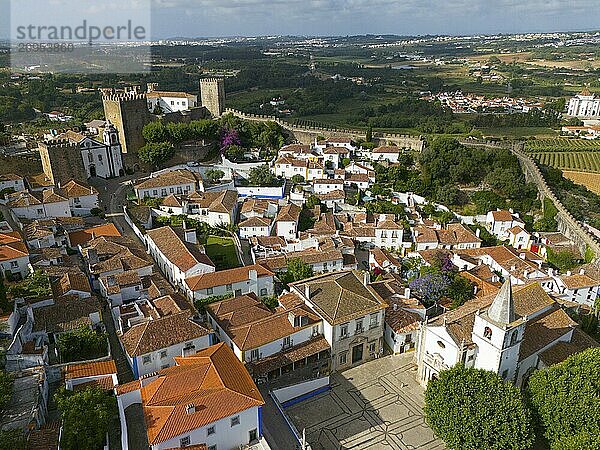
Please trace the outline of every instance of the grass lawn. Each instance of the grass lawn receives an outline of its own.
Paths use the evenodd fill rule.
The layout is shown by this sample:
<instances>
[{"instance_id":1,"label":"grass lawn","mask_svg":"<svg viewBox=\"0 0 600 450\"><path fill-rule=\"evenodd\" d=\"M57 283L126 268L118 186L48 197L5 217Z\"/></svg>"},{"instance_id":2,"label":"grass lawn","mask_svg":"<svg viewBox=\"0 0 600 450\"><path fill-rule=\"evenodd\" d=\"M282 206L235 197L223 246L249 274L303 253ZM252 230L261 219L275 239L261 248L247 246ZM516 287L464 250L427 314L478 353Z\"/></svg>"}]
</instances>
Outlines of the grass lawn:
<instances>
[{"instance_id":1,"label":"grass lawn","mask_svg":"<svg viewBox=\"0 0 600 450\"><path fill-rule=\"evenodd\" d=\"M238 259L234 242L232 238L212 236L208 236L206 246L205 244L206 253L215 264L217 270L221 270L240 267L240 263Z\"/></svg>"}]
</instances>

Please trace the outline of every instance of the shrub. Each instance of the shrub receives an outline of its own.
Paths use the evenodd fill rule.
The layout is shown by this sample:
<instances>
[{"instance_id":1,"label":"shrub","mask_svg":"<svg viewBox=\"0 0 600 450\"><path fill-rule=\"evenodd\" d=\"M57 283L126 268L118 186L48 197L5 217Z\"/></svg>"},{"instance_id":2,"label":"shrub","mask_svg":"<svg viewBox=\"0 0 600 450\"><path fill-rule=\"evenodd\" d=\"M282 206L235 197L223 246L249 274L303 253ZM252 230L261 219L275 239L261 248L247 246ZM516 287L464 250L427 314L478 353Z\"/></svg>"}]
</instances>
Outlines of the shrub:
<instances>
[{"instance_id":1,"label":"shrub","mask_svg":"<svg viewBox=\"0 0 600 450\"><path fill-rule=\"evenodd\" d=\"M504 382L497 374L485 370L468 368L459 365L440 373L439 379L430 381L425 392L425 413L427 422L438 436L443 439L450 450L527 450L533 445L534 437L531 428L530 414L518 388L508 382Z\"/></svg>"}]
</instances>

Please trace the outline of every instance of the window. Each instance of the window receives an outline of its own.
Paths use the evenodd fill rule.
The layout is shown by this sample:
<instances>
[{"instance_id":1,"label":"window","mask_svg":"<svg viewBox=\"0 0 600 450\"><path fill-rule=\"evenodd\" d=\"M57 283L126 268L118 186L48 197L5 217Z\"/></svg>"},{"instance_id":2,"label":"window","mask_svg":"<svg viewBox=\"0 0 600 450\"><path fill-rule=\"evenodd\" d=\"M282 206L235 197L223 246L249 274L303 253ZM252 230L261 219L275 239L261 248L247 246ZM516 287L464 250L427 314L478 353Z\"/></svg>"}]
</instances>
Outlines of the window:
<instances>
[{"instance_id":1,"label":"window","mask_svg":"<svg viewBox=\"0 0 600 450\"><path fill-rule=\"evenodd\" d=\"M163 359L167 357L167 352L166 350L162 350L160 353L160 358Z\"/></svg>"},{"instance_id":2,"label":"window","mask_svg":"<svg viewBox=\"0 0 600 450\"><path fill-rule=\"evenodd\" d=\"M161 189L161 195L162 197L166 197L167 194L167 190L165 189Z\"/></svg>"},{"instance_id":3,"label":"window","mask_svg":"<svg viewBox=\"0 0 600 450\"><path fill-rule=\"evenodd\" d=\"M370 328L374 328L378 326L378 315L376 314L371 314L370 317Z\"/></svg>"},{"instance_id":4,"label":"window","mask_svg":"<svg viewBox=\"0 0 600 450\"><path fill-rule=\"evenodd\" d=\"M37 209L37 214L43 214L43 209Z\"/></svg>"},{"instance_id":5,"label":"window","mask_svg":"<svg viewBox=\"0 0 600 450\"><path fill-rule=\"evenodd\" d=\"M502 373L502 378L506 380L508 376L508 368L506 371L505 369Z\"/></svg>"},{"instance_id":6,"label":"window","mask_svg":"<svg viewBox=\"0 0 600 450\"><path fill-rule=\"evenodd\" d=\"M145 355L142 360L143 362L143 364L149 364L151 361L152 360L150 355Z\"/></svg>"},{"instance_id":7,"label":"window","mask_svg":"<svg viewBox=\"0 0 600 450\"><path fill-rule=\"evenodd\" d=\"M312 327L312 335L314 336L318 335L319 329L318 325L316 325Z\"/></svg>"},{"instance_id":8,"label":"window","mask_svg":"<svg viewBox=\"0 0 600 450\"><path fill-rule=\"evenodd\" d=\"M180 447L186 447L190 445L191 441L190 436L187 436L180 439Z\"/></svg>"},{"instance_id":9,"label":"window","mask_svg":"<svg viewBox=\"0 0 600 450\"><path fill-rule=\"evenodd\" d=\"M174 193L174 188L170 188L169 191L170 193Z\"/></svg>"},{"instance_id":10,"label":"window","mask_svg":"<svg viewBox=\"0 0 600 450\"><path fill-rule=\"evenodd\" d=\"M102 155L98 155L98 161L101 162L102 162Z\"/></svg>"},{"instance_id":11,"label":"window","mask_svg":"<svg viewBox=\"0 0 600 450\"><path fill-rule=\"evenodd\" d=\"M260 296L266 296L268 292L266 288L262 288L260 291Z\"/></svg>"},{"instance_id":12,"label":"window","mask_svg":"<svg viewBox=\"0 0 600 450\"><path fill-rule=\"evenodd\" d=\"M93 163L93 155L92 153L88 153L88 159L89 163Z\"/></svg>"},{"instance_id":13,"label":"window","mask_svg":"<svg viewBox=\"0 0 600 450\"><path fill-rule=\"evenodd\" d=\"M287 336L283 338L283 342L282 346L285 348L290 347L292 342L290 336Z\"/></svg>"},{"instance_id":14,"label":"window","mask_svg":"<svg viewBox=\"0 0 600 450\"><path fill-rule=\"evenodd\" d=\"M208 289L207 287L207 291L206 289L208 295L212 295L213 293L213 289L214 288L210 287Z\"/></svg>"},{"instance_id":15,"label":"window","mask_svg":"<svg viewBox=\"0 0 600 450\"><path fill-rule=\"evenodd\" d=\"M491 339L492 335L492 331L490 327L485 327L483 336L488 339Z\"/></svg>"},{"instance_id":16,"label":"window","mask_svg":"<svg viewBox=\"0 0 600 450\"><path fill-rule=\"evenodd\" d=\"M518 330L514 330L511 336L510 343L511 346L515 345L518 339Z\"/></svg>"},{"instance_id":17,"label":"window","mask_svg":"<svg viewBox=\"0 0 600 450\"><path fill-rule=\"evenodd\" d=\"M215 427L214 425L207 428L207 436L214 435L216 432Z\"/></svg>"},{"instance_id":18,"label":"window","mask_svg":"<svg viewBox=\"0 0 600 450\"><path fill-rule=\"evenodd\" d=\"M342 324L340 327L340 338L344 338L347 337L348 333L348 324Z\"/></svg>"},{"instance_id":19,"label":"window","mask_svg":"<svg viewBox=\"0 0 600 450\"><path fill-rule=\"evenodd\" d=\"M340 365L342 365L346 364L347 360L347 352L340 354L340 359L339 357Z\"/></svg>"},{"instance_id":20,"label":"window","mask_svg":"<svg viewBox=\"0 0 600 450\"><path fill-rule=\"evenodd\" d=\"M376 345L374 342L369 344L369 351L370 353L374 353L376 349Z\"/></svg>"},{"instance_id":21,"label":"window","mask_svg":"<svg viewBox=\"0 0 600 450\"><path fill-rule=\"evenodd\" d=\"M250 353L250 357L251 361L255 361L259 359L259 350L257 349L252 349Z\"/></svg>"},{"instance_id":22,"label":"window","mask_svg":"<svg viewBox=\"0 0 600 450\"><path fill-rule=\"evenodd\" d=\"M444 347L445 349L445 344L440 340L438 340L437 343L438 346L443 349Z\"/></svg>"},{"instance_id":23,"label":"window","mask_svg":"<svg viewBox=\"0 0 600 450\"><path fill-rule=\"evenodd\" d=\"M217 448L216 444L214 445L209 446L207 450L217 450Z\"/></svg>"},{"instance_id":24,"label":"window","mask_svg":"<svg viewBox=\"0 0 600 450\"><path fill-rule=\"evenodd\" d=\"M364 332L363 325L362 319L356 321L356 328L355 333L358 334Z\"/></svg>"},{"instance_id":25,"label":"window","mask_svg":"<svg viewBox=\"0 0 600 450\"><path fill-rule=\"evenodd\" d=\"M239 415L232 418L231 419L231 427L232 427L236 426L240 424L240 419Z\"/></svg>"},{"instance_id":26,"label":"window","mask_svg":"<svg viewBox=\"0 0 600 450\"><path fill-rule=\"evenodd\" d=\"M158 196L158 190L153 190L153 194L155 197Z\"/></svg>"},{"instance_id":27,"label":"window","mask_svg":"<svg viewBox=\"0 0 600 450\"><path fill-rule=\"evenodd\" d=\"M232 290L232 286L231 284L227 284L226 286L226 290L229 292L233 291Z\"/></svg>"}]
</instances>

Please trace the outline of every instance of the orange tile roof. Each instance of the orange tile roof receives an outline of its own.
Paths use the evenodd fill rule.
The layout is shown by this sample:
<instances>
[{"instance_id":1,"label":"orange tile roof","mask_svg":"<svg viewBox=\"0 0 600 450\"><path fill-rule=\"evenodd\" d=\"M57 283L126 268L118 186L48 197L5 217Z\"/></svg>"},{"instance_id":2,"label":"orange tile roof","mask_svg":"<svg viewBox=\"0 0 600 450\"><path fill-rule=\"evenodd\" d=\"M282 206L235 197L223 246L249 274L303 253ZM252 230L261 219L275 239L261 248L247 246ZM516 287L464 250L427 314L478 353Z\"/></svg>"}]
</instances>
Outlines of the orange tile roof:
<instances>
[{"instance_id":1,"label":"orange tile roof","mask_svg":"<svg viewBox=\"0 0 600 450\"><path fill-rule=\"evenodd\" d=\"M91 288L87 276L82 272L77 273L73 272L68 272L52 283L52 290L55 298L62 296L73 290L91 293Z\"/></svg>"},{"instance_id":2,"label":"orange tile roof","mask_svg":"<svg viewBox=\"0 0 600 450\"><path fill-rule=\"evenodd\" d=\"M200 263L212 266L215 266L206 254L201 260L200 250L194 255L185 243L170 226L166 226L156 229L148 230L147 235L155 244L168 260L184 272L185 272Z\"/></svg>"},{"instance_id":3,"label":"orange tile roof","mask_svg":"<svg viewBox=\"0 0 600 450\"><path fill-rule=\"evenodd\" d=\"M23 242L15 242L9 244L0 246L0 261L8 261L19 258L29 256L29 252L26 246Z\"/></svg>"},{"instance_id":4,"label":"orange tile roof","mask_svg":"<svg viewBox=\"0 0 600 450\"><path fill-rule=\"evenodd\" d=\"M22 242L23 240L21 236L18 232L14 231L10 232L0 233L0 245L4 245L18 242Z\"/></svg>"},{"instance_id":5,"label":"orange tile roof","mask_svg":"<svg viewBox=\"0 0 600 450\"><path fill-rule=\"evenodd\" d=\"M249 280L249 274L251 270L255 270L258 277L271 276L275 274L260 264L255 264L253 265L247 266L215 272L197 275L186 279L185 281L187 285L192 291L196 291L202 289L236 283Z\"/></svg>"},{"instance_id":6,"label":"orange tile roof","mask_svg":"<svg viewBox=\"0 0 600 450\"><path fill-rule=\"evenodd\" d=\"M156 379L148 383L140 389L149 445L156 445L173 438L205 426L253 407L264 406L264 401L258 389L242 363L227 345L220 343L199 352L193 356L175 358L177 365L160 371ZM138 389L141 382L137 381Z\"/></svg>"},{"instance_id":7,"label":"orange tile roof","mask_svg":"<svg viewBox=\"0 0 600 450\"><path fill-rule=\"evenodd\" d=\"M112 360L107 361L100 361L77 364L70 364L65 367L65 379L73 379L105 375L111 375L117 373L115 362Z\"/></svg>"},{"instance_id":8,"label":"orange tile roof","mask_svg":"<svg viewBox=\"0 0 600 450\"><path fill-rule=\"evenodd\" d=\"M129 356L140 356L146 354L194 339L208 335L210 330L199 324L191 320L190 311L186 310L178 313L151 320L135 325L125 332L121 338L122 343L125 350Z\"/></svg>"},{"instance_id":9,"label":"orange tile roof","mask_svg":"<svg viewBox=\"0 0 600 450\"><path fill-rule=\"evenodd\" d=\"M73 386L73 391L77 392L83 390L96 387L101 389L105 391L113 391L114 387L114 381L112 376L107 376L102 378L92 379L89 381L82 383Z\"/></svg>"},{"instance_id":10,"label":"orange tile roof","mask_svg":"<svg viewBox=\"0 0 600 450\"><path fill-rule=\"evenodd\" d=\"M113 223L109 223L82 230L69 233L69 240L72 246L76 246L81 245L99 237L121 237L121 234L118 230Z\"/></svg>"},{"instance_id":11,"label":"orange tile roof","mask_svg":"<svg viewBox=\"0 0 600 450\"><path fill-rule=\"evenodd\" d=\"M515 219L510 211L504 210L501 210L497 211L493 211L492 214L494 221L509 222Z\"/></svg>"},{"instance_id":12,"label":"orange tile roof","mask_svg":"<svg viewBox=\"0 0 600 450\"><path fill-rule=\"evenodd\" d=\"M98 195L98 191L93 187L87 185L83 183L76 181L72 179L62 186L62 190L64 191L68 198L82 197L87 196L94 195Z\"/></svg>"}]
</instances>

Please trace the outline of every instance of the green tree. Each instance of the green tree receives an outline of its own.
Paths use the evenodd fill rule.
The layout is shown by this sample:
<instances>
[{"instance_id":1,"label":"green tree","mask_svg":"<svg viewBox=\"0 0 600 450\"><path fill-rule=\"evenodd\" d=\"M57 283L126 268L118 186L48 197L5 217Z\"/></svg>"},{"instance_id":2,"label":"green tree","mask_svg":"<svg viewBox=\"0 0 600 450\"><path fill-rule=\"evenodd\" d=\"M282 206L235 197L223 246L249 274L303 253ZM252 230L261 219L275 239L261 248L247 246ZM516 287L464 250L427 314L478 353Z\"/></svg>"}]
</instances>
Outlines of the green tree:
<instances>
[{"instance_id":1,"label":"green tree","mask_svg":"<svg viewBox=\"0 0 600 450\"><path fill-rule=\"evenodd\" d=\"M147 142L154 143L171 142L171 136L166 126L160 121L154 121L144 126L142 131L142 135Z\"/></svg>"},{"instance_id":2,"label":"green tree","mask_svg":"<svg viewBox=\"0 0 600 450\"><path fill-rule=\"evenodd\" d=\"M225 174L222 170L216 169L209 169L205 174L206 178L208 179L211 184L215 184L219 182L224 176Z\"/></svg>"},{"instance_id":3,"label":"green tree","mask_svg":"<svg viewBox=\"0 0 600 450\"><path fill-rule=\"evenodd\" d=\"M12 396L13 378L10 373L0 369L0 411L3 410L10 401Z\"/></svg>"},{"instance_id":4,"label":"green tree","mask_svg":"<svg viewBox=\"0 0 600 450\"><path fill-rule=\"evenodd\" d=\"M467 301L473 299L475 296L474 285L471 281L464 277L460 275L456 274L453 279L448 289L447 295L452 301L452 308L456 308L462 305Z\"/></svg>"},{"instance_id":5,"label":"green tree","mask_svg":"<svg viewBox=\"0 0 600 450\"><path fill-rule=\"evenodd\" d=\"M600 432L595 433L595 434L587 432L582 432L577 434L560 438L553 442L551 446L551 450L583 450L600 449Z\"/></svg>"},{"instance_id":6,"label":"green tree","mask_svg":"<svg viewBox=\"0 0 600 450\"><path fill-rule=\"evenodd\" d=\"M27 450L28 446L27 441L23 432L19 429L14 429L12 430L0 430L0 449L21 450Z\"/></svg>"},{"instance_id":7,"label":"green tree","mask_svg":"<svg viewBox=\"0 0 600 450\"><path fill-rule=\"evenodd\" d=\"M4 314L11 312L12 308L11 309L11 304L8 300L6 287L4 283L4 278L3 274L0 274L0 311L1 309Z\"/></svg>"},{"instance_id":8,"label":"green tree","mask_svg":"<svg viewBox=\"0 0 600 450\"><path fill-rule=\"evenodd\" d=\"M278 181L274 173L270 170L269 166L265 164L259 167L252 168L249 172L248 180L251 185L256 186L275 186L279 185Z\"/></svg>"},{"instance_id":9,"label":"green tree","mask_svg":"<svg viewBox=\"0 0 600 450\"><path fill-rule=\"evenodd\" d=\"M107 432L117 412L116 402L115 398L99 388L90 388L74 393L62 388L55 395L55 400L62 419L63 427L61 438L61 448L68 450L88 449L93 450L103 448Z\"/></svg>"},{"instance_id":10,"label":"green tree","mask_svg":"<svg viewBox=\"0 0 600 450\"><path fill-rule=\"evenodd\" d=\"M557 443L553 449L577 449L577 446L571 447L565 446L571 442L585 442L587 436L577 436L583 434L589 434L589 439L598 443L600 418L600 348L593 348L571 356L561 363L542 370L536 371L529 380L526 393L538 426L551 444ZM587 448L598 448L593 445Z\"/></svg>"},{"instance_id":11,"label":"green tree","mask_svg":"<svg viewBox=\"0 0 600 450\"><path fill-rule=\"evenodd\" d=\"M366 142L372 142L373 138L373 133L372 126L369 125L366 132Z\"/></svg>"},{"instance_id":12,"label":"green tree","mask_svg":"<svg viewBox=\"0 0 600 450\"><path fill-rule=\"evenodd\" d=\"M151 142L140 148L138 154L141 161L153 167L158 167L170 159L175 155L175 148L171 143L167 142L153 143Z\"/></svg>"},{"instance_id":13,"label":"green tree","mask_svg":"<svg viewBox=\"0 0 600 450\"><path fill-rule=\"evenodd\" d=\"M62 362L81 361L79 360L95 359L107 354L107 337L105 333L97 333L88 327L85 326L70 332L60 334L57 339L57 346L59 350Z\"/></svg>"},{"instance_id":14,"label":"green tree","mask_svg":"<svg viewBox=\"0 0 600 450\"><path fill-rule=\"evenodd\" d=\"M446 444L450 450L526 450L532 446L535 437L531 429L531 418L520 391L512 384L504 381L495 373L481 369L465 368L461 364L440 373L439 379L430 381L425 392L425 406L424 410L427 422L433 430Z\"/></svg>"},{"instance_id":15,"label":"green tree","mask_svg":"<svg viewBox=\"0 0 600 450\"><path fill-rule=\"evenodd\" d=\"M574 256L572 252L565 250L555 251L548 247L547 252L547 260L549 264L562 271L568 270L572 269L578 265L579 259Z\"/></svg>"},{"instance_id":16,"label":"green tree","mask_svg":"<svg viewBox=\"0 0 600 450\"><path fill-rule=\"evenodd\" d=\"M287 262L286 271L280 275L281 281L286 285L290 283L312 277L314 273L313 272L312 266L308 265L298 258L294 258Z\"/></svg>"},{"instance_id":17,"label":"green tree","mask_svg":"<svg viewBox=\"0 0 600 450\"><path fill-rule=\"evenodd\" d=\"M300 184L304 183L305 179L302 175L299 174L295 174L291 179L291 181L295 184Z\"/></svg>"}]
</instances>

